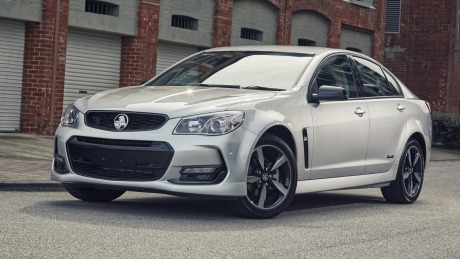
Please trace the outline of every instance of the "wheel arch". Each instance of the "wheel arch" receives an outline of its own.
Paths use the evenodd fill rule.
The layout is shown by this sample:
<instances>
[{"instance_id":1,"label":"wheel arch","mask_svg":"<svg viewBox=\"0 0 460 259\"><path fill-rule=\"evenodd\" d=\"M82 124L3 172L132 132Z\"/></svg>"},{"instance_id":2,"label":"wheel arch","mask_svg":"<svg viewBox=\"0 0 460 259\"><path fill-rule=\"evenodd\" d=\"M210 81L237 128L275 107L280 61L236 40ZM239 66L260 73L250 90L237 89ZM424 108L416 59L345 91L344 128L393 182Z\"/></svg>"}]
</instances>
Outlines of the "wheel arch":
<instances>
[{"instance_id":1,"label":"wheel arch","mask_svg":"<svg viewBox=\"0 0 460 259\"><path fill-rule=\"evenodd\" d=\"M293 153L295 158L297 159L297 153L296 146L293 134L291 132L288 128L282 125L274 125L266 130L262 135L265 134L271 134L276 136L282 139L289 147Z\"/></svg>"},{"instance_id":2,"label":"wheel arch","mask_svg":"<svg viewBox=\"0 0 460 259\"><path fill-rule=\"evenodd\" d=\"M424 158L424 163L425 167L427 163L427 150L425 140L423 135L419 132L415 132L411 134L411 136L407 139L409 140L413 139L417 141L419 144L421 146Z\"/></svg>"}]
</instances>

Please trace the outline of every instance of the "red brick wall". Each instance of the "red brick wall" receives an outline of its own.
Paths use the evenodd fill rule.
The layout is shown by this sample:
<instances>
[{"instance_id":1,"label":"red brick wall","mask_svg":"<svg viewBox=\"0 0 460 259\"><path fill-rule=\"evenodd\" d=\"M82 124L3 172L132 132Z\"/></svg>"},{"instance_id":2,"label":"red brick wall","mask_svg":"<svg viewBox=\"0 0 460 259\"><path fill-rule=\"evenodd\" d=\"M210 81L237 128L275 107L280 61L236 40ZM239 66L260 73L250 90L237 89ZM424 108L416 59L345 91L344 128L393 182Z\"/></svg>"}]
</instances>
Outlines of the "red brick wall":
<instances>
[{"instance_id":1,"label":"red brick wall","mask_svg":"<svg viewBox=\"0 0 460 259\"><path fill-rule=\"evenodd\" d=\"M215 0L215 7L213 28L214 32L213 36L212 45L214 47L223 47L231 45L231 37L232 21L233 1L225 0Z\"/></svg>"},{"instance_id":2,"label":"red brick wall","mask_svg":"<svg viewBox=\"0 0 460 259\"><path fill-rule=\"evenodd\" d=\"M55 129L59 122L62 111L64 78L65 72L65 59L67 36L69 0L43 0L42 7L42 22L39 23L31 22L26 23L26 27L24 61L22 98L21 115L21 132L32 133L53 134ZM57 1L61 1L59 28L59 32L56 71L55 80L53 80L53 73L55 34Z\"/></svg>"},{"instance_id":3,"label":"red brick wall","mask_svg":"<svg viewBox=\"0 0 460 259\"><path fill-rule=\"evenodd\" d=\"M453 75L451 84L452 88L452 92L451 97L452 95L451 104L451 112L460 114L460 6L459 5L457 11L458 9L459 20L456 21L459 22L456 26L457 30L457 36L454 40L454 58L455 56L454 66L452 70Z\"/></svg>"},{"instance_id":4,"label":"red brick wall","mask_svg":"<svg viewBox=\"0 0 460 259\"><path fill-rule=\"evenodd\" d=\"M340 48L341 29L342 25L369 32L373 34L372 56L379 61L383 61L383 49L385 12L384 13L386 0L374 0L375 9L360 6L339 0L323 1L325 0L289 0L290 13L302 10L308 10L317 12L329 19L331 26L328 41L328 47L336 48ZM286 30L291 32L290 23Z\"/></svg>"},{"instance_id":5,"label":"red brick wall","mask_svg":"<svg viewBox=\"0 0 460 259\"><path fill-rule=\"evenodd\" d=\"M21 131L26 132L46 134L52 134L58 125L62 109L65 69L65 60L68 26L69 0L44 0L42 22L38 23L28 22L26 26L26 41L24 63L24 72L21 119ZM381 60L383 56L383 49L381 45L383 38L382 6L386 0L374 0L375 9L362 7L338 0L266 0L278 8L277 25L277 44L290 44L291 21L293 12L301 10L311 10L322 14L330 20L332 31L329 36L328 47L340 47L341 26L344 25L374 33L373 55L377 60ZM160 0L139 0L138 8L137 37L123 37L122 42L120 81L120 86L136 85L150 78L155 74L158 39L159 17ZM213 26L214 30L212 42L212 47L230 46L231 39L233 0L215 0L214 22ZM54 56L54 39L56 23L56 7L58 1L61 2L58 50L55 77L53 72Z\"/></svg>"},{"instance_id":6,"label":"red brick wall","mask_svg":"<svg viewBox=\"0 0 460 259\"><path fill-rule=\"evenodd\" d=\"M120 79L120 86L124 86L137 85L155 75L158 40L159 14L160 0L139 0L137 28L137 37L123 37L122 42L121 64Z\"/></svg>"},{"instance_id":7,"label":"red brick wall","mask_svg":"<svg viewBox=\"0 0 460 259\"><path fill-rule=\"evenodd\" d=\"M372 56L379 61L383 61L384 24L385 6L386 0L374 0L375 9L363 7L339 0L332 0L328 1L322 0L266 0L278 8L277 25L277 44L282 45L290 45L290 39L292 13L301 10L309 10L317 12L328 18L331 22L331 30L328 41L328 47L340 48L341 26L344 25L373 33L373 39ZM231 42L232 13L233 5L233 1L227 0L216 0L214 18L214 30L212 47L230 46Z\"/></svg>"},{"instance_id":8,"label":"red brick wall","mask_svg":"<svg viewBox=\"0 0 460 259\"><path fill-rule=\"evenodd\" d=\"M387 34L385 38L385 65L397 75L417 96L430 102L432 109L447 112L458 112L458 85L458 73L454 73L454 55L453 51L454 41L456 1L448 0L404 0L402 2L400 34ZM457 79L454 80L454 74Z\"/></svg>"}]
</instances>

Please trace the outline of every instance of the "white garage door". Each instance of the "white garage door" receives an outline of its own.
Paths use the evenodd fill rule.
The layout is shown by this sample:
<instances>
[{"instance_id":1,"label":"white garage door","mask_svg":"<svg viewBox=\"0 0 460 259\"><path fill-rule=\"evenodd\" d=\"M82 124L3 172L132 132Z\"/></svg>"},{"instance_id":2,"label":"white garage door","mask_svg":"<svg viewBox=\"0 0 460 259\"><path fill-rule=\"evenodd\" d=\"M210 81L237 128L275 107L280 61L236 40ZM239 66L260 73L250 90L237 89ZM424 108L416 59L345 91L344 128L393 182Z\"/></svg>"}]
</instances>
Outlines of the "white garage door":
<instances>
[{"instance_id":1,"label":"white garage door","mask_svg":"<svg viewBox=\"0 0 460 259\"><path fill-rule=\"evenodd\" d=\"M0 19L0 131L19 131L20 122L22 87L23 67L24 49L25 27L24 22L19 22Z\"/></svg>"},{"instance_id":2,"label":"white garage door","mask_svg":"<svg viewBox=\"0 0 460 259\"><path fill-rule=\"evenodd\" d=\"M356 30L350 28L346 28L342 27L341 38L341 48L350 50L360 52L367 55L371 55L372 39L372 34L367 32Z\"/></svg>"},{"instance_id":3,"label":"white garage door","mask_svg":"<svg viewBox=\"0 0 460 259\"><path fill-rule=\"evenodd\" d=\"M119 87L121 52L121 37L112 35L90 32L76 31L70 30L68 36L64 93L64 109L69 104L79 98L87 95L91 95L101 91Z\"/></svg>"},{"instance_id":4,"label":"white garage door","mask_svg":"<svg viewBox=\"0 0 460 259\"><path fill-rule=\"evenodd\" d=\"M318 13L311 11L299 11L293 13L292 17L291 28L291 45L310 46L321 46L326 47L327 45L330 23L326 17Z\"/></svg>"},{"instance_id":5,"label":"white garage door","mask_svg":"<svg viewBox=\"0 0 460 259\"><path fill-rule=\"evenodd\" d=\"M190 55L191 55L199 51L197 47L186 46L163 42L158 42L157 59L157 66L156 68L157 74L163 71L170 66Z\"/></svg>"}]
</instances>

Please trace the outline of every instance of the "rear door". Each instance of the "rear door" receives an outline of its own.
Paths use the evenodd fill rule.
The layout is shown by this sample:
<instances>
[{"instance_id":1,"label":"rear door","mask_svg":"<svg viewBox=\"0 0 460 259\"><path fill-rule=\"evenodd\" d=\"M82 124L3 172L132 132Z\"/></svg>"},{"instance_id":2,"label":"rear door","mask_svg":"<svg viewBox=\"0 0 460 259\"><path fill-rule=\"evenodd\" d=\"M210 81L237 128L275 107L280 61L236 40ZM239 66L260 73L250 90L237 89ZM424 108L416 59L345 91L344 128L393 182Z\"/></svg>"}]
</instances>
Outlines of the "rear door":
<instances>
[{"instance_id":1,"label":"rear door","mask_svg":"<svg viewBox=\"0 0 460 259\"><path fill-rule=\"evenodd\" d=\"M358 71L360 84L363 90L363 94L366 100L369 113L369 138L366 159L366 163L365 174L380 173L389 171L397 159L398 154L404 143L406 128L407 117L406 110L407 104L395 79L387 72L382 69L379 64L362 57L353 56L354 62Z\"/></svg>"},{"instance_id":2,"label":"rear door","mask_svg":"<svg viewBox=\"0 0 460 259\"><path fill-rule=\"evenodd\" d=\"M342 87L346 90L349 100L341 101L322 101L319 103L310 102L313 121L313 136L309 139L313 138L313 150L311 160L311 179L315 179L339 177L364 174L365 160L369 130L369 121L368 108L365 100L358 98L357 86L350 61L346 55L334 55L325 59L320 65L311 84L310 95L317 92L317 89L323 85Z\"/></svg>"}]
</instances>

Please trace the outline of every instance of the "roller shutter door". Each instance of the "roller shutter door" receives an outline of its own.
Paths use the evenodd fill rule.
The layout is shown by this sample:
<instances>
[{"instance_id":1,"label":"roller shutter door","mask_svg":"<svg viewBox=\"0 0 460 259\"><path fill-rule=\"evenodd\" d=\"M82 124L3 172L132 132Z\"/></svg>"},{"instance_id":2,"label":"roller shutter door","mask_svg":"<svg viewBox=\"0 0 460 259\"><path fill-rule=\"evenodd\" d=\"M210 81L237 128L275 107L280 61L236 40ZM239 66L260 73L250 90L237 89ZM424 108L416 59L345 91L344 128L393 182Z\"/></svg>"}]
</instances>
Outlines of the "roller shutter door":
<instances>
[{"instance_id":1,"label":"roller shutter door","mask_svg":"<svg viewBox=\"0 0 460 259\"><path fill-rule=\"evenodd\" d=\"M367 55L371 55L372 39L372 34L367 32L356 30L349 28L342 28L341 37L341 48L343 49L347 49L357 51Z\"/></svg>"},{"instance_id":2,"label":"roller shutter door","mask_svg":"<svg viewBox=\"0 0 460 259\"><path fill-rule=\"evenodd\" d=\"M327 45L330 23L326 17L318 13L311 11L300 11L293 13L292 17L291 28L291 45L310 46L321 46L326 47Z\"/></svg>"},{"instance_id":3,"label":"roller shutter door","mask_svg":"<svg viewBox=\"0 0 460 259\"><path fill-rule=\"evenodd\" d=\"M121 37L117 36L90 32L76 31L69 31L68 38L65 78L64 95L64 109L69 104L79 98L87 95L91 95L101 91L117 88L119 87L121 52Z\"/></svg>"},{"instance_id":4,"label":"roller shutter door","mask_svg":"<svg viewBox=\"0 0 460 259\"><path fill-rule=\"evenodd\" d=\"M20 123L22 86L24 50L25 24L21 22L5 20L0 19L0 103L0 131L9 132L19 131Z\"/></svg>"},{"instance_id":5,"label":"roller shutter door","mask_svg":"<svg viewBox=\"0 0 460 259\"><path fill-rule=\"evenodd\" d=\"M197 47L193 47L189 46L174 44L162 42L159 42L158 46L157 55L157 66L156 68L157 74L163 71L170 66L190 55L191 55L199 51Z\"/></svg>"}]
</instances>

